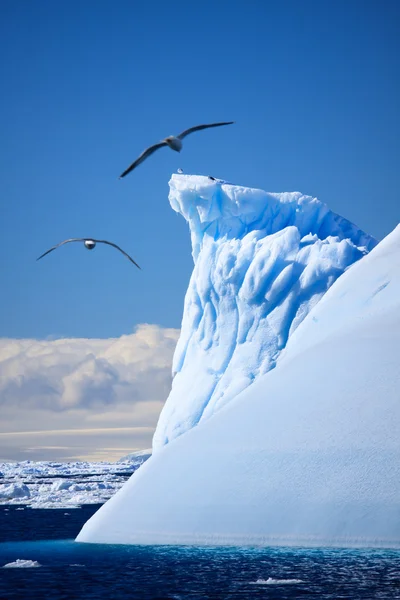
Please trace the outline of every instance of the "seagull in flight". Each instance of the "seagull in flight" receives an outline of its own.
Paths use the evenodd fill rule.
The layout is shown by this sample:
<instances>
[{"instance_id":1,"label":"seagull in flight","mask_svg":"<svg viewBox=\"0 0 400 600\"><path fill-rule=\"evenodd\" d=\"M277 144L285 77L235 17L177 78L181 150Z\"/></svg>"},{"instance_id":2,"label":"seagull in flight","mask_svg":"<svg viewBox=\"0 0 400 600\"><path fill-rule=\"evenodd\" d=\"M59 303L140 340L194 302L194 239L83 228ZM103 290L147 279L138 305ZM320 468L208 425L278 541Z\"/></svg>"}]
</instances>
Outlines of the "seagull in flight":
<instances>
[{"instance_id":1,"label":"seagull in flight","mask_svg":"<svg viewBox=\"0 0 400 600\"><path fill-rule=\"evenodd\" d=\"M83 242L85 247L89 250L93 250L97 243L101 243L109 245L117 249L133 263L136 267L141 268L128 254L117 245L109 241L105 240L99 240L91 238L72 238L63 241L56 245L51 248L36 259L39 260L54 250L63 245L72 242Z\"/></svg>"},{"instance_id":2,"label":"seagull in flight","mask_svg":"<svg viewBox=\"0 0 400 600\"><path fill-rule=\"evenodd\" d=\"M209 128L210 128L233 124L235 122L217 122L219 123L206 124L195 126L184 131L177 136L169 136L146 149L119 177L121 179L142 163L147 158L157 150L164 146L168 146L175 151L180 152L182 148L182 140L188 135L194 132Z\"/></svg>"}]
</instances>

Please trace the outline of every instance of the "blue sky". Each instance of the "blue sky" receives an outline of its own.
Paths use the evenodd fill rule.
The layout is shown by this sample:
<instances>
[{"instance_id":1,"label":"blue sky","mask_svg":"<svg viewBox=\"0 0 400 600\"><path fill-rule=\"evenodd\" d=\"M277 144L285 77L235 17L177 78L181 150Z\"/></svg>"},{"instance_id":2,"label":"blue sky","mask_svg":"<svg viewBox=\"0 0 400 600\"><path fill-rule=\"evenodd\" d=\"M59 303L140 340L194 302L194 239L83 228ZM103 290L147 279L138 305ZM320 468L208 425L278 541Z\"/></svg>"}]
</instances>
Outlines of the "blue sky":
<instances>
[{"instance_id":1,"label":"blue sky","mask_svg":"<svg viewBox=\"0 0 400 600\"><path fill-rule=\"evenodd\" d=\"M383 238L399 221L399 3L387 1L283 1L182 1L116 2L106 1L68 2L4 0L0 7L0 53L7 58L0 67L1 95L1 253L2 309L0 313L0 335L11 337L109 337L131 332L138 323L153 323L166 327L180 327L184 295L192 267L189 236L185 221L171 210L167 199L169 175L180 166L187 173L207 174L271 191L299 191L314 195L373 235ZM147 145L197 123L235 119L235 126L200 133L187 139L181 155L163 149L121 182L118 176ZM101 247L90 253L77 245L66 246L36 264L35 258L58 241L74 236L90 236L109 239L121 245L144 268L141 273L111 248Z\"/></svg>"},{"instance_id":2,"label":"blue sky","mask_svg":"<svg viewBox=\"0 0 400 600\"><path fill-rule=\"evenodd\" d=\"M56 2L52 0L2 0L0 8L0 140L0 249L1 255L0 368L1 378L0 460L31 459L117 458L136 448L149 448L156 421L171 386L171 363L181 321L184 297L193 264L187 224L168 205L168 180L180 166L185 173L210 174L237 183L276 192L297 190L317 197L368 232L382 239L399 222L399 61L399 3L389 1L253 0L112 2L108 0ZM199 133L186 139L181 155L163 148L121 182L117 177L147 146L197 123L235 119L234 126ZM140 272L115 250L100 246L92 253L75 244L64 247L36 263L38 255L65 238L87 236L112 240L133 256L143 268Z\"/></svg>"}]
</instances>

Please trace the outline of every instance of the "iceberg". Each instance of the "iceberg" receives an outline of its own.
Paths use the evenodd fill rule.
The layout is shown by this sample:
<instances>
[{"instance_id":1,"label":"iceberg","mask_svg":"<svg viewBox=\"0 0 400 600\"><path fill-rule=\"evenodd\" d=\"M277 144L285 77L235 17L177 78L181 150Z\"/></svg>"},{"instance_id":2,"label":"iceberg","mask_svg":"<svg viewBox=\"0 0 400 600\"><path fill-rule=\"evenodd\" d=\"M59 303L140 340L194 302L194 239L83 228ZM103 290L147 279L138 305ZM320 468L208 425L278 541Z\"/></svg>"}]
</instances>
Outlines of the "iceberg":
<instances>
[{"instance_id":1,"label":"iceberg","mask_svg":"<svg viewBox=\"0 0 400 600\"><path fill-rule=\"evenodd\" d=\"M400 421L400 369L398 350L400 335L400 226L379 244L315 199L299 194L272 194L192 177L174 177L171 182L170 203L188 219L191 230L195 266L186 297L181 337L175 354L173 387L157 428L153 455L109 501L86 523L76 540L80 542L154 544L400 546L400 447L398 436Z\"/></svg>"}]
</instances>

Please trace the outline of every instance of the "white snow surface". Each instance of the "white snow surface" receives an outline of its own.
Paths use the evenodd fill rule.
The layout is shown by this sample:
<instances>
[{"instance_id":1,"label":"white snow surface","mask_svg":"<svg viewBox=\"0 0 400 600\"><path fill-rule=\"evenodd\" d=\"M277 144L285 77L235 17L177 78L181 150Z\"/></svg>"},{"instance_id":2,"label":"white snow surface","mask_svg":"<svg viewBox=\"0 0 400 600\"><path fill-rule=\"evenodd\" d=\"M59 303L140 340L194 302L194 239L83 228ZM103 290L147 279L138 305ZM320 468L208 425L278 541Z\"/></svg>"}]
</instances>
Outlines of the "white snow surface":
<instances>
[{"instance_id":1,"label":"white snow surface","mask_svg":"<svg viewBox=\"0 0 400 600\"><path fill-rule=\"evenodd\" d=\"M181 333L174 357L172 390L162 411L153 440L153 451L157 451L164 445L200 422L208 419L261 376L275 367L280 354L299 325L332 284L347 268L375 246L376 241L345 219L334 213L318 200L298 192L277 194L233 185L199 176L172 175L169 199L173 209L182 214L189 224L195 265L186 294Z\"/></svg>"},{"instance_id":2,"label":"white snow surface","mask_svg":"<svg viewBox=\"0 0 400 600\"><path fill-rule=\"evenodd\" d=\"M77 539L82 542L159 544L282 545L400 546L400 523L398 510L400 505L400 231L399 227L341 276L304 318L290 337L274 369L262 374L211 418L202 421L160 449L141 468L84 526ZM175 402L190 413L203 387L199 376ZM201 244L214 244L203 240L201 232L193 231L195 259L201 256ZM213 344L219 333L223 337L229 325L217 321L209 352L213 356ZM192 212L197 213L198 190L188 194L194 198ZM203 362L198 354L197 366L208 382ZM192 306L192 281L185 308ZM331 228L337 221L324 210ZM357 255L350 242L346 242L350 254ZM187 361L188 350L176 353ZM171 410L172 421L177 424L177 415ZM361 235L356 245L368 241ZM320 205L309 199L317 212ZM259 343L254 329L253 344ZM287 203L281 203L279 209L285 211ZM237 365L237 377L244 371ZM224 280L230 279L228 267ZM316 223L311 214L308 222ZM235 264L236 258L225 258Z\"/></svg>"},{"instance_id":3,"label":"white snow surface","mask_svg":"<svg viewBox=\"0 0 400 600\"><path fill-rule=\"evenodd\" d=\"M34 508L76 508L86 504L100 504L105 502L120 489L130 475L136 471L149 456L149 451L135 452L115 463L100 462L96 463L83 461L64 463L37 461L26 461L14 463L0 463L1 472L0 481L0 505L25 505Z\"/></svg>"}]
</instances>

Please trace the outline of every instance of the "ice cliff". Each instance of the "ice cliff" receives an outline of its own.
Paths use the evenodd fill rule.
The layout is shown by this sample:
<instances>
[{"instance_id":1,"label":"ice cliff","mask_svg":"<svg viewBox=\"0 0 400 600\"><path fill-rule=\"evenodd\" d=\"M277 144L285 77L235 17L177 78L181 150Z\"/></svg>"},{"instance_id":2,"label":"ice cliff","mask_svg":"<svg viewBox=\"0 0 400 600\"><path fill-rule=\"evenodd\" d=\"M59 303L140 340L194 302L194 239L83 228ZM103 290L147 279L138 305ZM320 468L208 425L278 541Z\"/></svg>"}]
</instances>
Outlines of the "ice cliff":
<instances>
[{"instance_id":1,"label":"ice cliff","mask_svg":"<svg viewBox=\"0 0 400 600\"><path fill-rule=\"evenodd\" d=\"M206 420L275 366L290 337L329 288L344 271L376 245L376 241L316 199L299 193L270 193L229 184L198 176L172 175L169 199L173 209L184 216L190 226L194 267L185 300L181 334L175 353L173 365L174 378L171 392L160 417L153 441L154 452L201 421Z\"/></svg>"}]
</instances>

